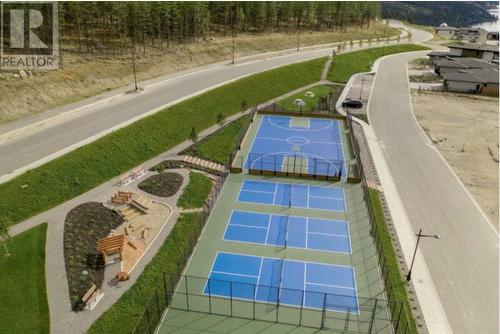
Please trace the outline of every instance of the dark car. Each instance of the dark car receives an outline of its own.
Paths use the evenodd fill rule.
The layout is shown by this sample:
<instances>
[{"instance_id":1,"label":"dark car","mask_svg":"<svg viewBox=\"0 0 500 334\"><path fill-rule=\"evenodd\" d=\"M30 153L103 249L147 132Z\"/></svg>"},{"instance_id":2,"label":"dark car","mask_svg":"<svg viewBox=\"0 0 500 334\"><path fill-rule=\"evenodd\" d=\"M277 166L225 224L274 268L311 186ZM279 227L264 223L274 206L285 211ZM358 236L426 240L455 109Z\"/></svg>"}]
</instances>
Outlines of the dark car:
<instances>
[{"instance_id":1,"label":"dark car","mask_svg":"<svg viewBox=\"0 0 500 334\"><path fill-rule=\"evenodd\" d=\"M346 100L342 102L342 107L348 108L352 108L359 109L363 107L363 105L362 101L358 100Z\"/></svg>"}]
</instances>

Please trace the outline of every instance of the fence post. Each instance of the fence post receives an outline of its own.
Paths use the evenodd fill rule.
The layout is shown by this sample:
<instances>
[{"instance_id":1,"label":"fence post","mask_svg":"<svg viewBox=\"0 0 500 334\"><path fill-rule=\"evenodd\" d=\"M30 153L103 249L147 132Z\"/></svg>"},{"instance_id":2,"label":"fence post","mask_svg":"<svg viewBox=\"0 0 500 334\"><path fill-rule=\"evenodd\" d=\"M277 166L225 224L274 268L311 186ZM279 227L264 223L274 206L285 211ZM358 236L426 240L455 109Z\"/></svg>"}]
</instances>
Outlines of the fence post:
<instances>
[{"instance_id":1,"label":"fence post","mask_svg":"<svg viewBox=\"0 0 500 334\"><path fill-rule=\"evenodd\" d=\"M166 281L166 274L167 273L163 272L163 281L164 285L165 297L166 306L168 307L169 303L168 298L168 291Z\"/></svg>"},{"instance_id":2,"label":"fence post","mask_svg":"<svg viewBox=\"0 0 500 334\"><path fill-rule=\"evenodd\" d=\"M279 287L277 289L278 294L277 295L277 305L276 312L275 323L278 323L279 317L280 298L280 291L283 288Z\"/></svg>"},{"instance_id":3,"label":"fence post","mask_svg":"<svg viewBox=\"0 0 500 334\"><path fill-rule=\"evenodd\" d=\"M264 156L265 155L261 154L261 158L260 161L261 165L260 172L262 175L263 171L263 162Z\"/></svg>"},{"instance_id":4,"label":"fence post","mask_svg":"<svg viewBox=\"0 0 500 334\"><path fill-rule=\"evenodd\" d=\"M301 328L302 324L303 308L304 303L305 299L305 292L306 291L302 290L302 296L300 308L299 327L300 326Z\"/></svg>"},{"instance_id":5,"label":"fence post","mask_svg":"<svg viewBox=\"0 0 500 334\"><path fill-rule=\"evenodd\" d=\"M187 276L184 276L185 280L185 285L186 299L186 303L187 309L189 312L189 298L188 289Z\"/></svg>"},{"instance_id":6,"label":"fence post","mask_svg":"<svg viewBox=\"0 0 500 334\"><path fill-rule=\"evenodd\" d=\"M370 322L369 327L368 333L371 334L372 332L375 316L376 310L378 299L375 299L375 301L372 313Z\"/></svg>"},{"instance_id":7,"label":"fence post","mask_svg":"<svg viewBox=\"0 0 500 334\"><path fill-rule=\"evenodd\" d=\"M209 314L213 313L211 311L212 307L211 302L211 291L210 282L211 282L210 278L206 279L208 280L208 290L209 306Z\"/></svg>"},{"instance_id":8,"label":"fence post","mask_svg":"<svg viewBox=\"0 0 500 334\"><path fill-rule=\"evenodd\" d=\"M276 161L276 154L273 155L274 159L273 174L274 175L276 175L277 164Z\"/></svg>"},{"instance_id":9,"label":"fence post","mask_svg":"<svg viewBox=\"0 0 500 334\"><path fill-rule=\"evenodd\" d=\"M155 289L155 296L156 300L157 312L158 322L162 321L161 320L161 315L159 303L158 296L158 291L156 287Z\"/></svg>"},{"instance_id":10,"label":"fence post","mask_svg":"<svg viewBox=\"0 0 500 334\"><path fill-rule=\"evenodd\" d=\"M394 331L395 334L399 333L398 332L398 330L400 323L401 315L403 311L403 303L401 302L400 312L399 313L397 321L395 330Z\"/></svg>"},{"instance_id":11,"label":"fence post","mask_svg":"<svg viewBox=\"0 0 500 334\"><path fill-rule=\"evenodd\" d=\"M320 329L324 329L324 324L326 312L326 293L324 293L323 308L322 313L321 324Z\"/></svg>"},{"instance_id":12,"label":"fence post","mask_svg":"<svg viewBox=\"0 0 500 334\"><path fill-rule=\"evenodd\" d=\"M253 284L253 319L254 321L256 317L255 316L255 302L256 290L256 286L257 285Z\"/></svg>"},{"instance_id":13,"label":"fence post","mask_svg":"<svg viewBox=\"0 0 500 334\"><path fill-rule=\"evenodd\" d=\"M150 322L150 318L148 309L148 305L146 305L146 309L147 323L148 324L147 329L148 333L151 334Z\"/></svg>"},{"instance_id":14,"label":"fence post","mask_svg":"<svg viewBox=\"0 0 500 334\"><path fill-rule=\"evenodd\" d=\"M233 314L233 304L232 287L232 281L230 281L230 315L232 318Z\"/></svg>"},{"instance_id":15,"label":"fence post","mask_svg":"<svg viewBox=\"0 0 500 334\"><path fill-rule=\"evenodd\" d=\"M293 170L293 174L295 174L296 170L296 153L294 153L294 157Z\"/></svg>"}]
</instances>

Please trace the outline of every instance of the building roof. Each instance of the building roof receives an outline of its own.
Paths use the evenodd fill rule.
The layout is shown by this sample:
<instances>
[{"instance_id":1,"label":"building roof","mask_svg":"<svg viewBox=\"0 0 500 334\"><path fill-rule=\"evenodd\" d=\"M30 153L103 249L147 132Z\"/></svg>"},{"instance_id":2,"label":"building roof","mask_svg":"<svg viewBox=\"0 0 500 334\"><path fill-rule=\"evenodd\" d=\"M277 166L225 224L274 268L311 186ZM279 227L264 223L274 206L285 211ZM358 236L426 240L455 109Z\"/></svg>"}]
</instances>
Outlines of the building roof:
<instances>
[{"instance_id":1,"label":"building roof","mask_svg":"<svg viewBox=\"0 0 500 334\"><path fill-rule=\"evenodd\" d=\"M475 27L461 27L457 30L461 33L479 33L481 31L487 31L483 29L478 27L474 28Z\"/></svg>"},{"instance_id":2,"label":"building roof","mask_svg":"<svg viewBox=\"0 0 500 334\"><path fill-rule=\"evenodd\" d=\"M459 30L458 28L450 26L439 26L441 27L437 27L433 28L436 30L445 31L455 31Z\"/></svg>"},{"instance_id":3,"label":"building roof","mask_svg":"<svg viewBox=\"0 0 500 334\"><path fill-rule=\"evenodd\" d=\"M449 52L443 51L432 51L428 53L427 56L446 57L449 55Z\"/></svg>"},{"instance_id":4,"label":"building roof","mask_svg":"<svg viewBox=\"0 0 500 334\"><path fill-rule=\"evenodd\" d=\"M498 45L479 44L469 43L467 44L452 44L448 45L448 48L462 49L475 50L484 51L499 52L499 48Z\"/></svg>"},{"instance_id":5,"label":"building roof","mask_svg":"<svg viewBox=\"0 0 500 334\"><path fill-rule=\"evenodd\" d=\"M497 65L475 58L471 58L467 57L463 58L452 58L448 57L446 58L442 58L434 60L434 64L438 67L457 68L466 69L481 68L498 69Z\"/></svg>"},{"instance_id":6,"label":"building roof","mask_svg":"<svg viewBox=\"0 0 500 334\"><path fill-rule=\"evenodd\" d=\"M451 81L469 82L482 83L494 83L499 84L499 73L497 70L485 69L459 69L456 71L449 72L441 74L444 80Z\"/></svg>"}]
</instances>

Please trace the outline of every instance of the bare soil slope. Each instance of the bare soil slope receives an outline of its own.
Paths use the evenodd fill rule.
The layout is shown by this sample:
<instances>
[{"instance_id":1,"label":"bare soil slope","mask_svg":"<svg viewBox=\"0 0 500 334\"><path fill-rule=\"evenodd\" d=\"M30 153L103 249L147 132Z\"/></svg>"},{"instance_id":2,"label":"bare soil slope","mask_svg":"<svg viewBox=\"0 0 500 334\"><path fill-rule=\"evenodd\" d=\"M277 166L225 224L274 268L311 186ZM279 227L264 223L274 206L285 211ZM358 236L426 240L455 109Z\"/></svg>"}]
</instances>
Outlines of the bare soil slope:
<instances>
[{"instance_id":1,"label":"bare soil slope","mask_svg":"<svg viewBox=\"0 0 500 334\"><path fill-rule=\"evenodd\" d=\"M421 126L454 170L488 216L490 220L498 229L499 192L499 164L498 160L499 148L499 98L494 98L461 94L438 92L419 92L412 90L412 99L414 111Z\"/></svg>"}]
</instances>

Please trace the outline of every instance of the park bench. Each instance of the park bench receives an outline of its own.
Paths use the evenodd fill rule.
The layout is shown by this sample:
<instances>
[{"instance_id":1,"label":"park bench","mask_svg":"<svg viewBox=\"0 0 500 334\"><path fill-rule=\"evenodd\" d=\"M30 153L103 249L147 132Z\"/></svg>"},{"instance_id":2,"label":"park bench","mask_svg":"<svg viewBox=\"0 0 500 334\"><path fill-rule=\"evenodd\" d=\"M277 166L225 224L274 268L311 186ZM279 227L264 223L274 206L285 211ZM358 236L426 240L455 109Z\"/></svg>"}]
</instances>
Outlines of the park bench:
<instances>
[{"instance_id":1,"label":"park bench","mask_svg":"<svg viewBox=\"0 0 500 334\"><path fill-rule=\"evenodd\" d=\"M84 295L81 299L85 306L85 309L90 310L92 310L97 304L103 296L101 292L94 283L90 288Z\"/></svg>"}]
</instances>

